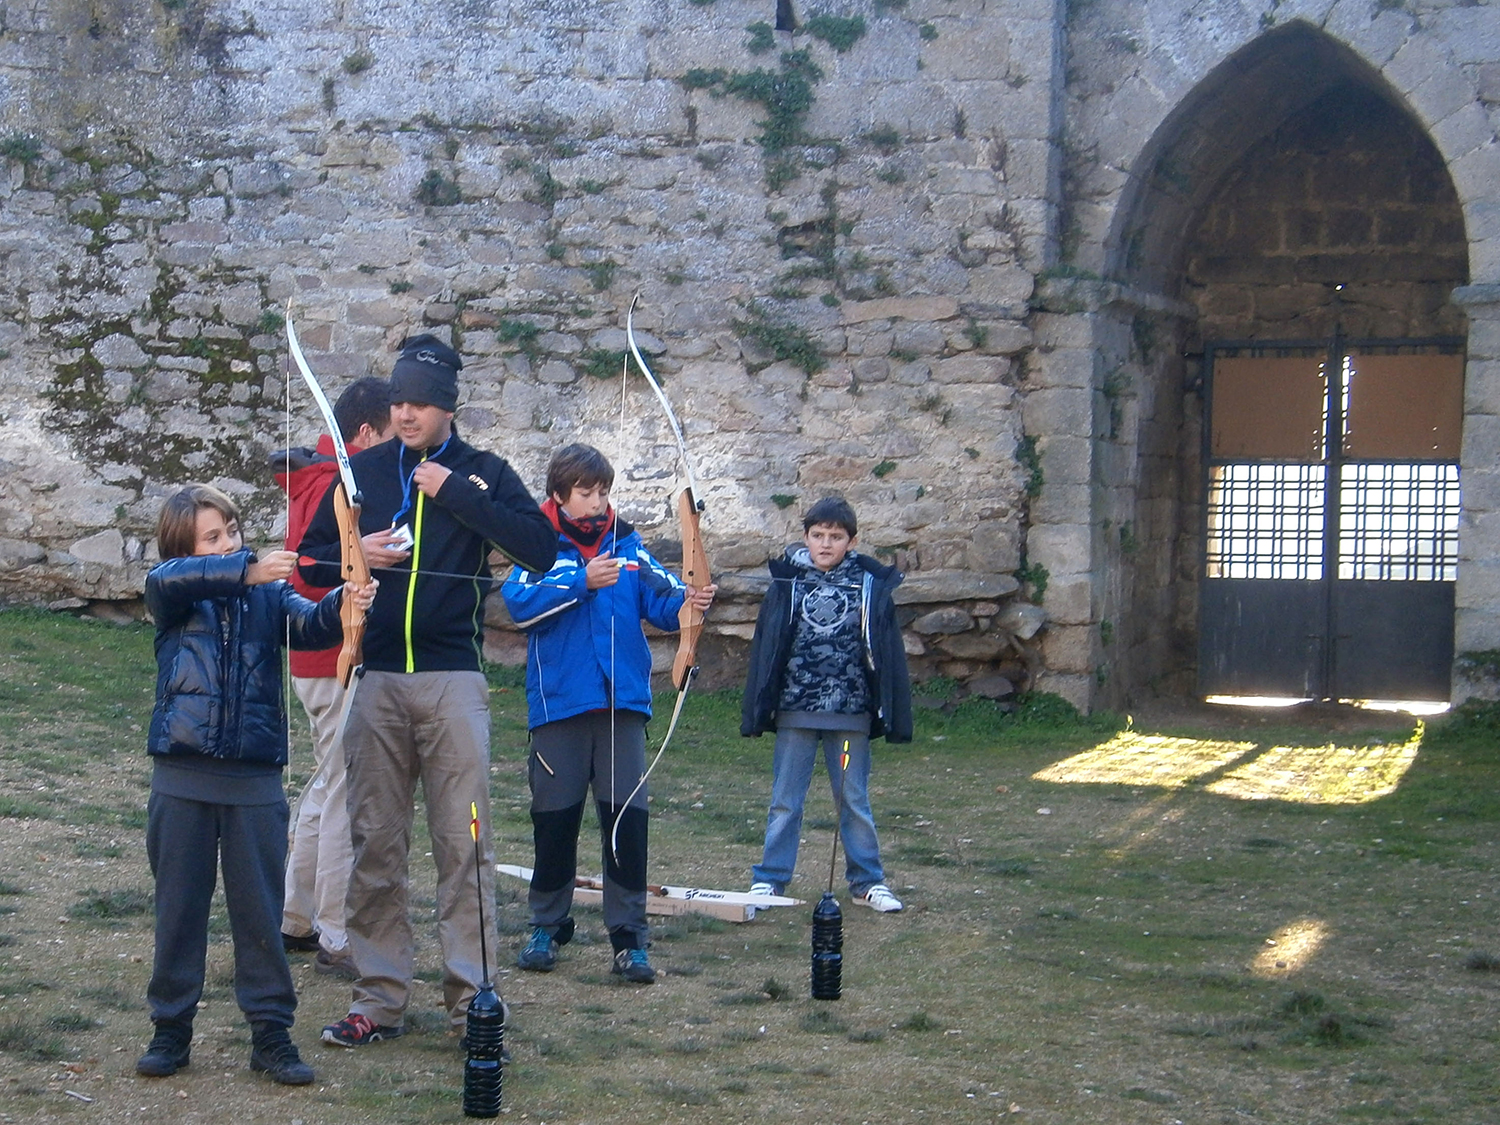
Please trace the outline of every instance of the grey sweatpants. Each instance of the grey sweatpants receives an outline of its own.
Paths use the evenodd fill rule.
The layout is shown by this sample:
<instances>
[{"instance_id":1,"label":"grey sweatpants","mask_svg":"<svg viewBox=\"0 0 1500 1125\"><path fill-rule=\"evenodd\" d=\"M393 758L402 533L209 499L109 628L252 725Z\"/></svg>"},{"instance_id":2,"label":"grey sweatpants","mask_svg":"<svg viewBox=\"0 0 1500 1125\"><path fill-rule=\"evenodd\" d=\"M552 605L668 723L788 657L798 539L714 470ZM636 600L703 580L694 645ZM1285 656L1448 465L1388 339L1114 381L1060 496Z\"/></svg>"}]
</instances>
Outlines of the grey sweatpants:
<instances>
[{"instance_id":1,"label":"grey sweatpants","mask_svg":"<svg viewBox=\"0 0 1500 1125\"><path fill-rule=\"evenodd\" d=\"M617 709L612 740L609 711L595 711L533 728L528 768L536 859L529 897L533 924L555 933L570 916L577 865L578 839L585 801L592 787L599 815L604 886L603 899L604 920L615 950L646 947L647 790L643 785L621 815L620 807L645 772L645 715ZM618 816L618 863L610 839Z\"/></svg>"},{"instance_id":2,"label":"grey sweatpants","mask_svg":"<svg viewBox=\"0 0 1500 1125\"><path fill-rule=\"evenodd\" d=\"M297 1000L281 939L282 879L289 811L286 802L253 805L215 804L152 792L148 800L147 856L155 881L155 950L147 997L152 1020L192 1024L204 987L210 911L218 867L222 861L226 906L233 938L235 998L248 1022L292 1026Z\"/></svg>"}]
</instances>

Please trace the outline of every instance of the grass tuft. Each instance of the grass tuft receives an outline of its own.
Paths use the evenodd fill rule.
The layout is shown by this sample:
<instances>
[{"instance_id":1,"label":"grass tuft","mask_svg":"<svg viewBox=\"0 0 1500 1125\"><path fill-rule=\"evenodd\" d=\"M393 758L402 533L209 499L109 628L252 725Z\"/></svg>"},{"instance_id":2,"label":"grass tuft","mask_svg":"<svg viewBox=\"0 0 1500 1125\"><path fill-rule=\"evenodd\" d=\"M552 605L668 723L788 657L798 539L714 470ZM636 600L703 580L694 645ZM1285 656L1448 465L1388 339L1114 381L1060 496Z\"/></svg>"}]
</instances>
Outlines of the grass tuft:
<instances>
[{"instance_id":1,"label":"grass tuft","mask_svg":"<svg viewBox=\"0 0 1500 1125\"><path fill-rule=\"evenodd\" d=\"M92 888L85 891L83 897L69 908L68 914L75 919L105 922L147 914L152 908L153 898L150 892L138 889L125 889L101 891Z\"/></svg>"}]
</instances>

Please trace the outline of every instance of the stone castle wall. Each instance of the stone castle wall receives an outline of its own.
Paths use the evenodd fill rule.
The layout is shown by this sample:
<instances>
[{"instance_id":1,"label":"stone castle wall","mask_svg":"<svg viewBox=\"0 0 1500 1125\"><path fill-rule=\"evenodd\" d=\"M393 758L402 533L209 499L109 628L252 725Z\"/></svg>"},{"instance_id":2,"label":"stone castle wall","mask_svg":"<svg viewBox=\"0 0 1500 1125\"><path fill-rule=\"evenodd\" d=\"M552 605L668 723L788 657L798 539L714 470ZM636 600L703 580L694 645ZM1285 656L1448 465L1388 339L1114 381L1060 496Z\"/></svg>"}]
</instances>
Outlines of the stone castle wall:
<instances>
[{"instance_id":1,"label":"stone castle wall","mask_svg":"<svg viewBox=\"0 0 1500 1125\"><path fill-rule=\"evenodd\" d=\"M1081 704L1117 703L1156 678L1191 673L1191 641L1180 636L1195 498L1181 471L1181 444L1194 423L1179 357L1200 313L1181 289L1182 252L1151 252L1165 234L1219 221L1205 192L1259 139L1249 104L1201 114L1201 138L1182 119L1196 99L1210 107L1234 56L1288 27L1302 27L1389 79L1451 174L1470 249L1470 283L1496 280L1500 219L1479 178L1495 165L1493 111L1500 53L1477 5L1284 0L1267 5L986 0L847 0L793 4L798 30L776 30L776 0L478 0L373 4L126 0L49 0L6 11L0 41L0 407L9 437L0 455L0 596L59 604L123 601L138 595L161 498L186 479L212 480L244 502L252 539L274 541L285 507L266 466L269 452L316 436L313 405L286 376L281 319L290 308L313 366L331 392L358 375L388 373L397 341L417 329L446 335L467 358L458 426L467 439L508 456L536 491L549 451L570 439L596 443L617 465L616 499L659 551L672 553L671 499L681 476L671 433L639 380L619 404L624 312L639 291L638 329L679 413L706 503L704 537L726 592L710 630L729 670L751 627L764 559L800 534L799 511L828 491L847 494L861 514L861 545L908 571L901 609L915 668L1000 695L1011 682L1057 690ZM1166 150L1198 185L1179 199L1150 173ZM516 639L497 621L496 655L514 656Z\"/></svg>"},{"instance_id":2,"label":"stone castle wall","mask_svg":"<svg viewBox=\"0 0 1500 1125\"><path fill-rule=\"evenodd\" d=\"M1030 338L1028 298L1049 246L1048 114L1057 27L1019 4L923 18L866 5L822 37L772 30L775 4L410 4L347 12L343 5L58 4L8 19L2 60L7 151L0 187L7 423L21 442L8 451L0 526L8 594L56 602L133 597L152 558L151 527L162 496L187 479L213 480L243 500L251 539L275 539L285 507L266 466L271 450L314 438L318 418L303 388L286 382L281 318L290 308L311 362L331 392L356 375L388 372L395 343L417 329L447 335L467 358L458 426L468 440L508 456L537 491L549 451L570 439L594 442L617 463L621 508L666 555L677 532L667 517L680 473L672 435L640 379L619 408L624 309L641 292L637 325L683 421L707 507L704 535L728 594L711 628L728 646L748 636L759 587L733 580L800 535L799 511L825 492L846 493L861 513L861 546L907 569L908 645L921 670L1006 689L994 676L1026 677L1022 646L995 622L1019 590L1024 504L1015 395ZM757 143L776 121L786 144Z\"/></svg>"}]
</instances>

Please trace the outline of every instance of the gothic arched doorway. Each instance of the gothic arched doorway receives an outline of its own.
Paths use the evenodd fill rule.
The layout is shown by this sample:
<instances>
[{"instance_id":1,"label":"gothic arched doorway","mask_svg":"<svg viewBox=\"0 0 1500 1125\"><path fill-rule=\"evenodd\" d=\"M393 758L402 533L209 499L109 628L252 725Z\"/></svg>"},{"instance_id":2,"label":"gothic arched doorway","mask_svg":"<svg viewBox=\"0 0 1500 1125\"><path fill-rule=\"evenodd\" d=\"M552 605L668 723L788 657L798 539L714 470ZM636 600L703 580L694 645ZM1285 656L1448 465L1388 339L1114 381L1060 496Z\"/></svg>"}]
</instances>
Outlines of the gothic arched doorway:
<instances>
[{"instance_id":1,"label":"gothic arched doorway","mask_svg":"<svg viewBox=\"0 0 1500 1125\"><path fill-rule=\"evenodd\" d=\"M1167 543L1171 565L1150 568L1170 583L1176 686L1203 694L1270 694L1333 698L1446 698L1452 656L1458 442L1462 419L1462 316L1448 297L1467 277L1467 248L1460 205L1441 157L1422 129L1368 65L1323 33L1295 24L1262 37L1214 71L1159 130L1118 230L1113 271L1139 289L1177 299L1181 311L1147 322L1160 357L1142 376L1154 381L1159 401L1183 389L1177 427L1141 435L1141 494L1177 497ZM1159 615L1163 592L1137 581L1129 599L1139 628Z\"/></svg>"}]
</instances>

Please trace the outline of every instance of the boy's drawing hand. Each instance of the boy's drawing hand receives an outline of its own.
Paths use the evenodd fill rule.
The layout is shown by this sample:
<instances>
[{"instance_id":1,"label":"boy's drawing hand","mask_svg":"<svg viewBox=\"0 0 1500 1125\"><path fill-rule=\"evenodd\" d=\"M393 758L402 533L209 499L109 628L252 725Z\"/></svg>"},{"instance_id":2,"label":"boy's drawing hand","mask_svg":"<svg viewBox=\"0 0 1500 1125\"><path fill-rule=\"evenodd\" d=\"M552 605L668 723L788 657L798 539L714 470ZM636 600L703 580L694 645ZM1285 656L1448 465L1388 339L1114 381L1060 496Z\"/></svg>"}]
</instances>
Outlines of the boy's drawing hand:
<instances>
[{"instance_id":1,"label":"boy's drawing hand","mask_svg":"<svg viewBox=\"0 0 1500 1125\"><path fill-rule=\"evenodd\" d=\"M716 583L700 587L688 586L687 601L702 613L710 608L715 596L717 588Z\"/></svg>"},{"instance_id":2,"label":"boy's drawing hand","mask_svg":"<svg viewBox=\"0 0 1500 1125\"><path fill-rule=\"evenodd\" d=\"M362 537L361 541L364 547L367 563L372 567L391 567L407 559L411 552L391 544L402 542L401 537L388 529L383 531L368 534Z\"/></svg>"},{"instance_id":3,"label":"boy's drawing hand","mask_svg":"<svg viewBox=\"0 0 1500 1125\"><path fill-rule=\"evenodd\" d=\"M378 589L379 581L372 578L366 586L359 586L351 582L345 582L344 587L344 597L352 600L361 612L368 611L372 604Z\"/></svg>"},{"instance_id":4,"label":"boy's drawing hand","mask_svg":"<svg viewBox=\"0 0 1500 1125\"><path fill-rule=\"evenodd\" d=\"M591 591L617 584L620 576L620 561L607 552L601 552L586 564L586 588Z\"/></svg>"},{"instance_id":5,"label":"boy's drawing hand","mask_svg":"<svg viewBox=\"0 0 1500 1125\"><path fill-rule=\"evenodd\" d=\"M452 473L450 469L431 460L427 460L419 464L412 474L412 479L421 492L429 498L434 498L446 479Z\"/></svg>"},{"instance_id":6,"label":"boy's drawing hand","mask_svg":"<svg viewBox=\"0 0 1500 1125\"><path fill-rule=\"evenodd\" d=\"M298 557L295 551L277 550L267 552L247 567L246 580L247 585L254 586L287 579L296 567Z\"/></svg>"}]
</instances>

